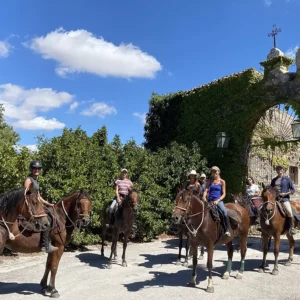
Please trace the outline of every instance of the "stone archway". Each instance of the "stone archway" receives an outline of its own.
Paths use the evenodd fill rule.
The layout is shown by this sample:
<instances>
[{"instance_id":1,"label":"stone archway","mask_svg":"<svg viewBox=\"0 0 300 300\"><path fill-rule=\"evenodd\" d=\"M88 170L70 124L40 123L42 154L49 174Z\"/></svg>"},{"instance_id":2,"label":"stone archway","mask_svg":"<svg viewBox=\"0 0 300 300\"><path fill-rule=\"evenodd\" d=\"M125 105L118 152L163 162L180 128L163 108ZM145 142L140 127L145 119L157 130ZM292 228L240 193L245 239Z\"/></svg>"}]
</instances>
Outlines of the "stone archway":
<instances>
[{"instance_id":1,"label":"stone archway","mask_svg":"<svg viewBox=\"0 0 300 300\"><path fill-rule=\"evenodd\" d=\"M300 112L300 49L296 58L297 72L288 72L293 60L287 57L278 49L273 48L265 61L260 64L265 68L263 74L252 68L239 73L233 74L199 87L194 88L185 92L180 91L176 93L165 95L153 94L150 103L150 107L145 128L146 148L154 151L159 148L167 145L174 140L189 145L196 141L200 146L201 152L208 160L208 165L217 165L221 168L223 176L226 180L229 192L238 192L242 190L247 171L250 146L253 131L260 118L268 109L277 104L284 103L290 103L295 111ZM226 132L231 138L229 147L223 151L216 148L216 136L217 132Z\"/></svg>"}]
</instances>

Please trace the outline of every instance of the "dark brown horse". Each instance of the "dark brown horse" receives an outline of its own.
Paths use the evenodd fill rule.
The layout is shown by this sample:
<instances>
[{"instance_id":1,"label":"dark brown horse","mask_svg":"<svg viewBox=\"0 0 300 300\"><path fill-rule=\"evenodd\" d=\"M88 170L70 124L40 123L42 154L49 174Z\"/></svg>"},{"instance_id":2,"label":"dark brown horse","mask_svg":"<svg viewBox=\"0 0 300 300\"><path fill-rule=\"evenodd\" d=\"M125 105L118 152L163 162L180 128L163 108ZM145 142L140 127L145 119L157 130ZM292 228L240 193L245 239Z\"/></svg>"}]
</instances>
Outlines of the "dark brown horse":
<instances>
[{"instance_id":1,"label":"dark brown horse","mask_svg":"<svg viewBox=\"0 0 300 300\"><path fill-rule=\"evenodd\" d=\"M288 259L285 265L290 266L293 259L294 249L295 242L293 236L289 234L288 227L288 221L286 217L279 210L280 204L277 200L277 194L275 190L271 187L267 187L263 185L263 190L262 194L263 202L263 206L261 210L261 224L263 244L263 260L259 270L260 274L265 271L266 263L266 258L268 250L268 241L269 237L274 237L274 250L275 262L274 267L271 273L273 275L279 275L278 266L278 259L280 244L280 238L283 233L287 236L289 242L290 250ZM300 213L300 204L295 202L291 202L292 210ZM295 227L299 227L299 222L295 222Z\"/></svg>"},{"instance_id":2,"label":"dark brown horse","mask_svg":"<svg viewBox=\"0 0 300 300\"><path fill-rule=\"evenodd\" d=\"M189 240L189 232L183 220L183 219L182 215L177 215L172 218L172 228L176 227L177 229L176 235L178 235L179 241L179 251L178 256L176 261L176 265L181 265L181 264L186 267L188 267L188 259L190 255L191 257L191 252ZM186 237L185 250L185 256L183 264L181 262L181 254L183 246L183 240L184 236ZM199 260L203 260L204 256L204 248L202 245L200 252L200 254L198 258Z\"/></svg>"},{"instance_id":3,"label":"dark brown horse","mask_svg":"<svg viewBox=\"0 0 300 300\"><path fill-rule=\"evenodd\" d=\"M127 265L125 257L128 240L130 233L134 223L134 211L137 207L138 203L138 194L136 190L132 189L129 194L122 202L119 206L115 214L115 221L113 225L111 252L109 260L107 266L108 269L111 269L112 265L112 257L114 254L114 259L117 260L117 244L120 232L124 234L123 244L122 265L123 267L127 267ZM101 255L104 256L104 248L106 233L106 228L105 224L102 228L102 242Z\"/></svg>"},{"instance_id":4,"label":"dark brown horse","mask_svg":"<svg viewBox=\"0 0 300 300\"><path fill-rule=\"evenodd\" d=\"M0 196L0 254L2 253L5 244L8 240L12 241L18 238L18 233L13 232L13 226L21 213L31 226L37 231L47 230L48 224L48 220L42 204L38 199L38 193L32 193L33 187L33 183L28 190L22 188L5 193Z\"/></svg>"},{"instance_id":5,"label":"dark brown horse","mask_svg":"<svg viewBox=\"0 0 300 300\"><path fill-rule=\"evenodd\" d=\"M197 251L198 245L206 247L208 253L207 264L209 274L207 292L214 292L212 277L212 266L214 247L217 245L226 245L228 257L227 269L223 276L223 279L228 279L230 275L232 267L233 248L232 241L236 234L239 236L241 255L240 269L236 276L237 280L243 278L244 265L244 261L246 253L247 239L250 222L248 211L244 208L237 204L230 203L226 204L231 221L230 237L221 235L222 232L221 227L222 225L214 220L211 213L211 209L212 205L205 201L201 200L190 192L184 190L179 193L176 198L177 205L173 213L174 216L181 214L183 214L185 218L185 223L189 231L193 256L193 269L192 278L188 286L196 287Z\"/></svg>"},{"instance_id":6,"label":"dark brown horse","mask_svg":"<svg viewBox=\"0 0 300 300\"><path fill-rule=\"evenodd\" d=\"M40 283L42 288L42 291L45 295L57 298L59 294L55 287L55 279L61 257L64 251L65 246L70 242L72 233L76 229L86 226L89 222L89 216L91 209L91 201L89 196L84 190L71 195L57 203L52 211L51 216L53 220L53 226L50 235L53 245L59 249L49 254L47 259L45 273ZM6 245L11 249L23 253L41 252L40 233L29 231L25 231L22 236L20 235L14 240L7 241ZM13 234L20 234L18 223L16 221L13 227ZM47 283L48 278L50 271L51 273L49 286Z\"/></svg>"}]
</instances>

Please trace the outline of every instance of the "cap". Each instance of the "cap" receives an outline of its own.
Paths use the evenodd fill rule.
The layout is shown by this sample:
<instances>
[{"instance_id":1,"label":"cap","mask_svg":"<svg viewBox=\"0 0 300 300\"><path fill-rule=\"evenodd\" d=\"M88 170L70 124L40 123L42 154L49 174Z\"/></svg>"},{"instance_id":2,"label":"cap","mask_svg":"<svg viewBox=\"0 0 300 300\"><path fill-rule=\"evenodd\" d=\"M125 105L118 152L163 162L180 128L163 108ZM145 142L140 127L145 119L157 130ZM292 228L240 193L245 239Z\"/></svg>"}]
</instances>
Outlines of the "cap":
<instances>
[{"instance_id":1,"label":"cap","mask_svg":"<svg viewBox=\"0 0 300 300\"><path fill-rule=\"evenodd\" d=\"M219 171L220 173L220 169L216 166L214 166L210 169L212 170Z\"/></svg>"},{"instance_id":2,"label":"cap","mask_svg":"<svg viewBox=\"0 0 300 300\"><path fill-rule=\"evenodd\" d=\"M122 171L120 172L124 172L128 173L128 170L125 168L124 168L120 170Z\"/></svg>"},{"instance_id":3,"label":"cap","mask_svg":"<svg viewBox=\"0 0 300 300\"><path fill-rule=\"evenodd\" d=\"M203 172L200 177L201 178L206 178L206 176Z\"/></svg>"}]
</instances>

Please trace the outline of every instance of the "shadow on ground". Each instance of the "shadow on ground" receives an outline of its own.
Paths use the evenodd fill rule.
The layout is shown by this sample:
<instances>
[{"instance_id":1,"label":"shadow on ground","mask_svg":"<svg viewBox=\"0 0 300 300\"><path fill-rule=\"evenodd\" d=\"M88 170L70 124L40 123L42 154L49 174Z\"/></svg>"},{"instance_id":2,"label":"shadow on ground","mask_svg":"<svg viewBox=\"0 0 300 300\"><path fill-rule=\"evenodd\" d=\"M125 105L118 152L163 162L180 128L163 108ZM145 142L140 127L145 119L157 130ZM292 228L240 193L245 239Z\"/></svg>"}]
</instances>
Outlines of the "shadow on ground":
<instances>
[{"instance_id":1,"label":"shadow on ground","mask_svg":"<svg viewBox=\"0 0 300 300\"><path fill-rule=\"evenodd\" d=\"M9 283L0 282L0 295L13 294L15 293L20 294L25 296L29 296L33 294L40 294L41 292L41 288L39 284L35 283L25 283L7 282Z\"/></svg>"},{"instance_id":2,"label":"shadow on ground","mask_svg":"<svg viewBox=\"0 0 300 300\"><path fill-rule=\"evenodd\" d=\"M94 253L81 253L75 256L83 263L85 263L92 267L103 269L106 269L106 266L108 261L108 257L103 256L99 253L100 254Z\"/></svg>"}]
</instances>

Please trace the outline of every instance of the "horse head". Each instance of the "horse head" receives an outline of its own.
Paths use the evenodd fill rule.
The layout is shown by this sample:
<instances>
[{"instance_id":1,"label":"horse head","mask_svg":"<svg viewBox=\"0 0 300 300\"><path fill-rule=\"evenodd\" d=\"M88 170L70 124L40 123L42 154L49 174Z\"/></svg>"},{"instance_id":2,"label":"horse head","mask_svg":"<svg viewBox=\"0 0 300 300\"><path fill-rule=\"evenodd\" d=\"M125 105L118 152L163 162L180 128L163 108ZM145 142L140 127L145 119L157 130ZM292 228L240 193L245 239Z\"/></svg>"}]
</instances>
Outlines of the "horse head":
<instances>
[{"instance_id":1,"label":"horse head","mask_svg":"<svg viewBox=\"0 0 300 300\"><path fill-rule=\"evenodd\" d=\"M76 201L76 209L78 217L76 222L77 227L86 227L90 222L90 214L92 207L92 202L90 197L88 193L82 190L81 190L79 195Z\"/></svg>"},{"instance_id":2,"label":"horse head","mask_svg":"<svg viewBox=\"0 0 300 300\"><path fill-rule=\"evenodd\" d=\"M277 195L276 191L273 187L269 186L266 186L263 182L262 187L263 187L262 196L263 204L267 212L268 210L268 212L272 211L275 207Z\"/></svg>"},{"instance_id":3,"label":"horse head","mask_svg":"<svg viewBox=\"0 0 300 300\"><path fill-rule=\"evenodd\" d=\"M137 190L135 189L131 189L129 192L128 196L129 202L129 206L130 204L131 208L136 209L138 205L139 200L139 196Z\"/></svg>"},{"instance_id":4,"label":"horse head","mask_svg":"<svg viewBox=\"0 0 300 300\"><path fill-rule=\"evenodd\" d=\"M185 189L179 192L176 197L176 205L173 211L172 219L174 224L178 224L180 223L183 216L185 216L190 204L193 193L192 188L188 190L185 190Z\"/></svg>"}]
</instances>

